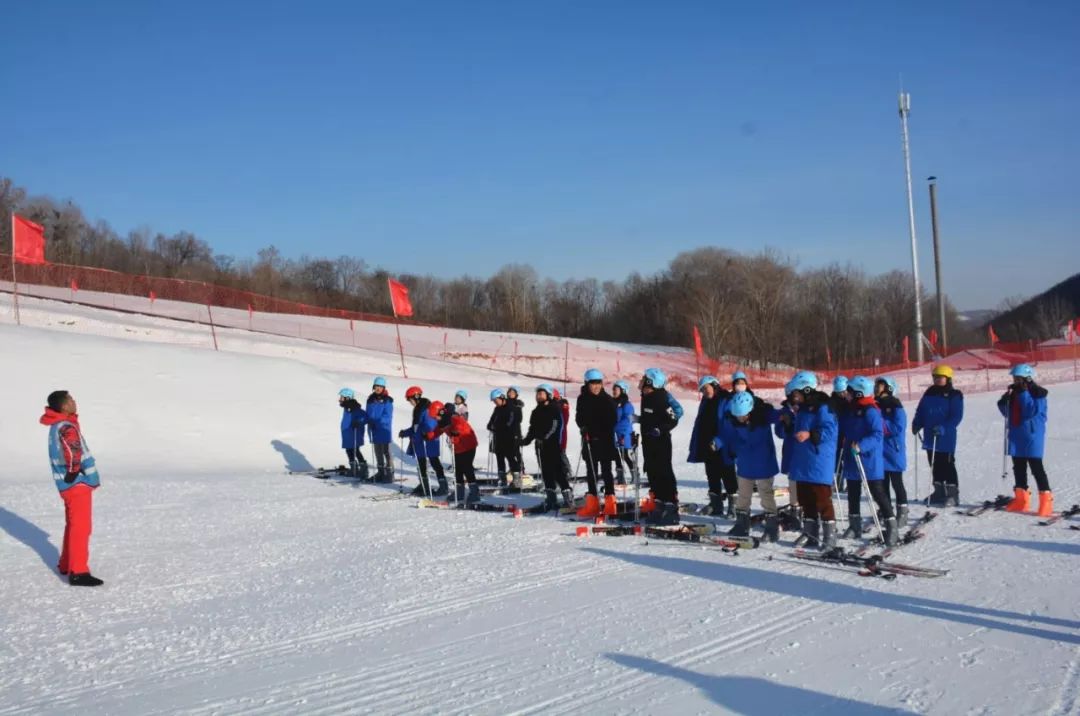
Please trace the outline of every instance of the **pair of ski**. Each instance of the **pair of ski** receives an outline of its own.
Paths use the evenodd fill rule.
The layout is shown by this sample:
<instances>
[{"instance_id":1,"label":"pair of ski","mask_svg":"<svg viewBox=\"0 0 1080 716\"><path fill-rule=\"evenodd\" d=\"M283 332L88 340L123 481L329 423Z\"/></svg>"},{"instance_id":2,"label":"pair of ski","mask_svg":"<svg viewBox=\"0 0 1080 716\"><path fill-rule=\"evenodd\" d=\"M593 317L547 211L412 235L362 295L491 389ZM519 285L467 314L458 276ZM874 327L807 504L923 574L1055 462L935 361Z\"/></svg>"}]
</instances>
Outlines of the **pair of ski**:
<instances>
[{"instance_id":1,"label":"pair of ski","mask_svg":"<svg viewBox=\"0 0 1080 716\"><path fill-rule=\"evenodd\" d=\"M752 549L760 546L760 539L752 536L742 537L713 534L711 525L646 526L643 530L647 545L649 539L670 540L705 546L719 547L722 551L733 554L742 549Z\"/></svg>"},{"instance_id":2,"label":"pair of ski","mask_svg":"<svg viewBox=\"0 0 1080 716\"><path fill-rule=\"evenodd\" d=\"M794 558L818 565L853 572L860 576L880 578L891 581L900 576L908 576L924 578L934 578L947 575L950 571L888 561L881 555L862 556L844 551L840 546L828 552L822 553L813 553L799 549L791 554Z\"/></svg>"},{"instance_id":3,"label":"pair of ski","mask_svg":"<svg viewBox=\"0 0 1080 716\"><path fill-rule=\"evenodd\" d=\"M926 511L918 520L909 524L907 530L897 539L897 544L882 551L878 556L883 557L888 557L896 550L904 546L909 545L925 537L924 527L937 516L936 512ZM864 558L873 546L881 546L881 538L874 538L856 550L854 554Z\"/></svg>"},{"instance_id":4,"label":"pair of ski","mask_svg":"<svg viewBox=\"0 0 1080 716\"><path fill-rule=\"evenodd\" d=\"M1080 505L1074 505L1061 512L1051 516L1044 520L1038 522L1039 525L1044 526L1049 526L1054 524L1063 519L1067 519L1080 514ZM1078 526L1072 524L1071 529L1080 529Z\"/></svg>"},{"instance_id":5,"label":"pair of ski","mask_svg":"<svg viewBox=\"0 0 1080 716\"><path fill-rule=\"evenodd\" d=\"M1003 495L999 495L993 500L985 501L980 505L968 510L957 513L966 516L977 516L989 511L1002 511L1011 502L1013 498ZM1050 526L1060 521L1080 514L1080 505L1074 505L1059 513L1053 515L1048 518L1037 522L1041 526Z\"/></svg>"}]
</instances>

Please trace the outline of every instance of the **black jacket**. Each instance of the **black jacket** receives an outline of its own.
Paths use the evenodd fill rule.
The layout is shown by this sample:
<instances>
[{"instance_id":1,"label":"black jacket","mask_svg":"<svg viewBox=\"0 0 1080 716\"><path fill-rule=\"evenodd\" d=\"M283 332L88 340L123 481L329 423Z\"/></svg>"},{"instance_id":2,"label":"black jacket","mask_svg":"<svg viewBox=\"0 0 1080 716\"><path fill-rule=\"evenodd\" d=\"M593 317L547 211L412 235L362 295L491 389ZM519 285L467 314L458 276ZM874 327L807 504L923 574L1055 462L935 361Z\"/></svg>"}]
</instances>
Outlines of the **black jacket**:
<instances>
[{"instance_id":1,"label":"black jacket","mask_svg":"<svg viewBox=\"0 0 1080 716\"><path fill-rule=\"evenodd\" d=\"M522 439L523 444L535 441L541 441L541 447L545 449L553 448L559 451L562 422L561 410L558 404L549 401L543 404L538 404L531 413L528 432Z\"/></svg>"},{"instance_id":2,"label":"black jacket","mask_svg":"<svg viewBox=\"0 0 1080 716\"><path fill-rule=\"evenodd\" d=\"M495 450L502 453L514 453L517 449L517 438L520 434L520 427L521 413L520 408L508 401L502 406L496 405L487 424L487 429L492 432Z\"/></svg>"},{"instance_id":3,"label":"black jacket","mask_svg":"<svg viewBox=\"0 0 1080 716\"><path fill-rule=\"evenodd\" d=\"M640 422L641 429L643 436L649 436L654 430L658 430L662 433L668 433L676 427L678 423L670 409L667 390L662 389L655 389L651 392L642 396Z\"/></svg>"},{"instance_id":4,"label":"black jacket","mask_svg":"<svg viewBox=\"0 0 1080 716\"><path fill-rule=\"evenodd\" d=\"M577 400L575 414L576 423L583 433L588 435L589 449L594 460L609 460L615 458L615 426L617 419L616 403L613 397L604 390L595 396L589 392L587 387L583 387L582 391Z\"/></svg>"}]
</instances>

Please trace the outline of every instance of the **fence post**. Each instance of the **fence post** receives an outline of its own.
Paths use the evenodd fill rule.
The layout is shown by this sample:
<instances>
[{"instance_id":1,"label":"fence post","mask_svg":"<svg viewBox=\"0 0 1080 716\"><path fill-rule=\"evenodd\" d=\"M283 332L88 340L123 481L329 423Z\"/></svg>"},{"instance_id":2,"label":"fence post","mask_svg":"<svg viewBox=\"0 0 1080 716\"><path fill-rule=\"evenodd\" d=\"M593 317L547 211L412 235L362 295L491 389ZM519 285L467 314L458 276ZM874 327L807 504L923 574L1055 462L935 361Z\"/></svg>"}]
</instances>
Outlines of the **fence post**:
<instances>
[{"instance_id":1,"label":"fence post","mask_svg":"<svg viewBox=\"0 0 1080 716\"><path fill-rule=\"evenodd\" d=\"M214 347L215 351L219 350L218 342L216 336L216 330L214 322L212 315L211 305L208 299L206 306L207 309Z\"/></svg>"}]
</instances>

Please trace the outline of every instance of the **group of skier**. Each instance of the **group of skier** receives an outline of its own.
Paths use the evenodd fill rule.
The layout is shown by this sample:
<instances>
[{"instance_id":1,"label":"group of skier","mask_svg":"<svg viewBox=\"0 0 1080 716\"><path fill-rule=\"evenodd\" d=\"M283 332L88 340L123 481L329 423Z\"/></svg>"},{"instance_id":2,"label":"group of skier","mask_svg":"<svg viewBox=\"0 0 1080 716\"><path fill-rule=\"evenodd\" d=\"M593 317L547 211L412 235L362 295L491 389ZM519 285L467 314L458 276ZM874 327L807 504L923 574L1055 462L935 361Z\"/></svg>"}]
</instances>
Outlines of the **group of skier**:
<instances>
[{"instance_id":1,"label":"group of skier","mask_svg":"<svg viewBox=\"0 0 1080 716\"><path fill-rule=\"evenodd\" d=\"M894 545L909 516L906 486L908 418L893 377L836 377L830 395L819 389L816 374L800 370L785 386L785 399L777 408L753 393L747 373L737 370L726 385L712 375L698 381L700 398L686 461L704 465L710 497L702 512L735 520L730 536L749 536L753 493L759 494L766 541L777 541L781 525L774 481L779 473L788 476L789 522L802 532L800 542L827 550L837 542L835 499L846 492L848 523L844 538L860 538L865 534L861 507L864 489L885 544ZM608 394L601 370L586 370L573 412L580 436L587 488L583 505L576 505L571 484L575 477L566 453L570 403L549 383L538 384L527 424L519 387L491 390L492 412L487 424L490 451L497 465L499 487L511 490L523 489L523 447L532 444L545 489L545 509L574 508L580 518L618 514L617 486L639 480L637 454L640 446L649 493L641 506L648 522L663 525L679 524L679 500L673 464L671 434L683 416L683 408L666 389L667 377L657 368L646 369L639 384L640 414L636 414L629 383L617 379ZM467 391L457 391L451 404L429 401L415 385L405 393L413 409L411 425L397 434L409 440L408 453L416 458L420 480L413 494L441 497L451 493L440 458L439 436L447 435L453 446L457 501L467 506L480 500L473 462L479 441L468 421ZM1013 458L1016 488L1009 510L1024 511L1031 506L1026 474L1030 468L1040 492L1039 514L1051 514L1054 504L1042 462L1047 391L1035 383L1035 371L1026 364L1012 369L1013 383L997 405L1007 421L1008 452ZM959 484L955 458L958 428L963 418L963 393L952 384L953 370L945 364L932 369L933 384L922 395L909 426L919 438L931 467L933 490L926 504L951 507L959 502ZM389 458L392 406L385 379L379 377L363 408L349 389L341 390L342 440L353 473L366 478L368 468L361 451L367 431L378 463L373 481L391 482L394 472ZM428 478L429 465L438 483L433 489ZM778 461L774 436L782 442Z\"/></svg>"}]
</instances>

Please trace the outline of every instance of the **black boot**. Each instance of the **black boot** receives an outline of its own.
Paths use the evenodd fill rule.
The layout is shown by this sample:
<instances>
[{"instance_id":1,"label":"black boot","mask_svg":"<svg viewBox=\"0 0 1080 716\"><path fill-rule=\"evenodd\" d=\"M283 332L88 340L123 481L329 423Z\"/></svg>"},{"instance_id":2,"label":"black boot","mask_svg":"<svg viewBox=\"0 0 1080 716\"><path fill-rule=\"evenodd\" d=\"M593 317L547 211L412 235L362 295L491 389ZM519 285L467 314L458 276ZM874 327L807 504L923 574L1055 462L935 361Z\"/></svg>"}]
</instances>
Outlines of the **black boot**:
<instances>
[{"instance_id":1,"label":"black boot","mask_svg":"<svg viewBox=\"0 0 1080 716\"><path fill-rule=\"evenodd\" d=\"M801 533L804 528L804 514L803 509L797 505L791 509L791 524L790 531L797 531Z\"/></svg>"},{"instance_id":2,"label":"black boot","mask_svg":"<svg viewBox=\"0 0 1080 716\"><path fill-rule=\"evenodd\" d=\"M952 484L945 484L945 490L946 494L944 504L945 507L956 507L959 503L958 485Z\"/></svg>"},{"instance_id":3,"label":"black boot","mask_svg":"<svg viewBox=\"0 0 1080 716\"><path fill-rule=\"evenodd\" d=\"M750 515L749 511L745 511L737 510L735 514L735 525L728 531L728 535L734 537L748 537L750 533Z\"/></svg>"},{"instance_id":4,"label":"black boot","mask_svg":"<svg viewBox=\"0 0 1080 716\"><path fill-rule=\"evenodd\" d=\"M763 536L764 542L779 542L779 519L777 513L767 513L766 515Z\"/></svg>"},{"instance_id":5,"label":"black boot","mask_svg":"<svg viewBox=\"0 0 1080 716\"><path fill-rule=\"evenodd\" d=\"M548 489L545 493L545 498L544 509L547 511L554 511L558 509L556 490L552 489Z\"/></svg>"},{"instance_id":6,"label":"black boot","mask_svg":"<svg viewBox=\"0 0 1080 716\"><path fill-rule=\"evenodd\" d=\"M945 506L946 496L945 483L941 482L933 482L933 493L928 499L928 504L934 506Z\"/></svg>"},{"instance_id":7,"label":"black boot","mask_svg":"<svg viewBox=\"0 0 1080 716\"><path fill-rule=\"evenodd\" d=\"M456 483L455 490L455 501L459 507L464 506L466 489L464 483Z\"/></svg>"},{"instance_id":8,"label":"black boot","mask_svg":"<svg viewBox=\"0 0 1080 716\"><path fill-rule=\"evenodd\" d=\"M819 521L816 519L805 519L803 523L803 532L802 534L804 546L808 548L816 548L820 546L819 537Z\"/></svg>"},{"instance_id":9,"label":"black boot","mask_svg":"<svg viewBox=\"0 0 1080 716\"><path fill-rule=\"evenodd\" d=\"M468 487L468 493L465 499L465 506L471 506L479 503L481 498L479 485L475 483L471 483Z\"/></svg>"},{"instance_id":10,"label":"black boot","mask_svg":"<svg viewBox=\"0 0 1080 716\"><path fill-rule=\"evenodd\" d=\"M736 514L736 510L735 506L736 498L734 495L728 494L727 499L726 511L724 514L725 517L729 519L734 519Z\"/></svg>"},{"instance_id":11,"label":"black boot","mask_svg":"<svg viewBox=\"0 0 1080 716\"><path fill-rule=\"evenodd\" d=\"M95 577L89 573L83 573L79 574L71 574L69 577L69 584L72 586L78 586L93 587L100 586L104 584L103 580Z\"/></svg>"},{"instance_id":12,"label":"black boot","mask_svg":"<svg viewBox=\"0 0 1080 716\"><path fill-rule=\"evenodd\" d=\"M426 476L420 476L418 485L413 490L411 494L418 497L427 497L429 490L429 482Z\"/></svg>"},{"instance_id":13,"label":"black boot","mask_svg":"<svg viewBox=\"0 0 1080 716\"><path fill-rule=\"evenodd\" d=\"M896 518L887 518L883 524L885 544L888 547L892 547L896 545L898 541L898 528Z\"/></svg>"},{"instance_id":14,"label":"black boot","mask_svg":"<svg viewBox=\"0 0 1080 716\"><path fill-rule=\"evenodd\" d=\"M836 525L835 521L830 520L822 522L822 537L820 549L823 551L828 552L836 547Z\"/></svg>"},{"instance_id":15,"label":"black boot","mask_svg":"<svg viewBox=\"0 0 1080 716\"><path fill-rule=\"evenodd\" d=\"M449 495L449 489L447 481L444 477L438 479L438 485L432 496L435 497L441 497Z\"/></svg>"},{"instance_id":16,"label":"black boot","mask_svg":"<svg viewBox=\"0 0 1080 716\"><path fill-rule=\"evenodd\" d=\"M724 495L711 492L708 492L709 503L705 508L701 514L716 516L723 516L726 510L726 507Z\"/></svg>"},{"instance_id":17,"label":"black boot","mask_svg":"<svg viewBox=\"0 0 1080 716\"><path fill-rule=\"evenodd\" d=\"M573 490L569 489L564 489L562 492L563 501L565 507L573 507L574 503Z\"/></svg>"},{"instance_id":18,"label":"black boot","mask_svg":"<svg viewBox=\"0 0 1080 716\"><path fill-rule=\"evenodd\" d=\"M863 526L861 514L857 513L849 513L849 526L842 536L845 539L861 539L863 535Z\"/></svg>"},{"instance_id":19,"label":"black boot","mask_svg":"<svg viewBox=\"0 0 1080 716\"><path fill-rule=\"evenodd\" d=\"M896 508L897 518L897 525L900 529L906 527L908 523L909 511L907 504L897 504Z\"/></svg>"},{"instance_id":20,"label":"black boot","mask_svg":"<svg viewBox=\"0 0 1080 716\"><path fill-rule=\"evenodd\" d=\"M617 485L626 486L625 473L621 468L616 471L615 480L615 484Z\"/></svg>"},{"instance_id":21,"label":"black boot","mask_svg":"<svg viewBox=\"0 0 1080 716\"><path fill-rule=\"evenodd\" d=\"M663 502L656 502L656 508L645 518L648 524L659 526L674 525L678 525L680 521L677 503Z\"/></svg>"}]
</instances>

